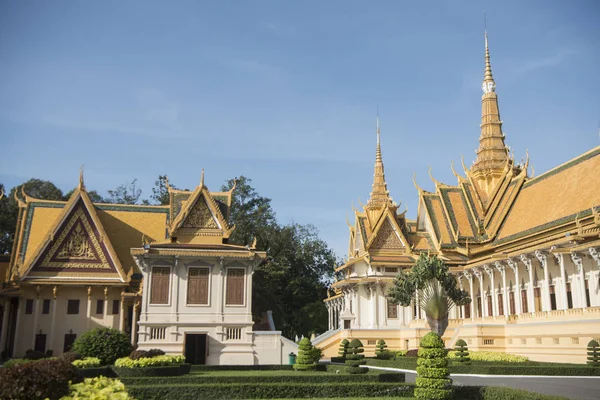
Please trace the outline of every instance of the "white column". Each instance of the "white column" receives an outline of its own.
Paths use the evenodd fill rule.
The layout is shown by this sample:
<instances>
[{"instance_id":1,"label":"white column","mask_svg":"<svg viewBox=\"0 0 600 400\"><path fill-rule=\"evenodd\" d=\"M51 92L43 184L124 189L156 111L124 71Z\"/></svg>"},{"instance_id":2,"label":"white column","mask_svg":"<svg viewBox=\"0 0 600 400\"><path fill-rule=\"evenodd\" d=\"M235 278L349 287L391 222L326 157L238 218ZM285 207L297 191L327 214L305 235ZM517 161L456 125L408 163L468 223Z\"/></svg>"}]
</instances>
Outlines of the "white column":
<instances>
[{"instance_id":1,"label":"white column","mask_svg":"<svg viewBox=\"0 0 600 400\"><path fill-rule=\"evenodd\" d=\"M595 288L590 287L590 299L591 303L590 306L594 306L598 305L598 294L600 287L599 276L600 272L592 269L590 272L591 276L590 283L595 283ZM589 253L592 258L595 262L600 271L600 253L596 249L592 247L593 248L589 248Z\"/></svg>"},{"instance_id":2,"label":"white column","mask_svg":"<svg viewBox=\"0 0 600 400\"><path fill-rule=\"evenodd\" d=\"M491 288L490 288L492 303L492 312L493 316L497 316L498 314L497 296L496 292L495 281L494 271L493 267L487 266L489 265L484 265L484 269L488 276L490 280Z\"/></svg>"},{"instance_id":3,"label":"white column","mask_svg":"<svg viewBox=\"0 0 600 400\"><path fill-rule=\"evenodd\" d=\"M484 291L483 280L484 278L481 271L476 268L471 269L479 281L481 300L481 316L479 317L487 317L487 297Z\"/></svg>"},{"instance_id":4,"label":"white column","mask_svg":"<svg viewBox=\"0 0 600 400\"><path fill-rule=\"evenodd\" d=\"M225 291L225 276L226 276L224 263L223 262L223 257L220 257L219 263L220 265L220 280L219 284L220 288L220 292L218 298L218 308L220 315L220 320L224 322L224 315Z\"/></svg>"},{"instance_id":5,"label":"white column","mask_svg":"<svg viewBox=\"0 0 600 400\"><path fill-rule=\"evenodd\" d=\"M249 266L249 270L247 280L247 285L245 293L246 297L247 311L247 315L248 321L246 322L252 322L252 289L254 269L254 264L253 264Z\"/></svg>"},{"instance_id":6,"label":"white column","mask_svg":"<svg viewBox=\"0 0 600 400\"><path fill-rule=\"evenodd\" d=\"M8 330L8 321L9 311L11 303L7 298L4 302L4 308L3 317L1 322L0 339L0 352L5 350L6 349Z\"/></svg>"},{"instance_id":7,"label":"white column","mask_svg":"<svg viewBox=\"0 0 600 400\"><path fill-rule=\"evenodd\" d=\"M107 286L105 286L104 291L104 298L103 317L103 326L107 326L108 305L108 295L109 291ZM111 329L112 328L112 324L110 324Z\"/></svg>"},{"instance_id":8,"label":"white column","mask_svg":"<svg viewBox=\"0 0 600 400\"><path fill-rule=\"evenodd\" d=\"M505 266L503 266L498 260L495 264L496 268L500 273L502 278L502 283L503 305L504 315L507 319L510 314L508 294L506 277L506 273Z\"/></svg>"},{"instance_id":9,"label":"white column","mask_svg":"<svg viewBox=\"0 0 600 400\"><path fill-rule=\"evenodd\" d=\"M544 271L544 284L542 293L543 297L543 311L551 311L550 285L550 281L548 267L547 258L546 254L536 249L535 255L538 260Z\"/></svg>"},{"instance_id":10,"label":"white column","mask_svg":"<svg viewBox=\"0 0 600 400\"><path fill-rule=\"evenodd\" d=\"M371 300L373 309L372 312L373 316L372 321L372 327L376 329L378 328L378 308L377 304L379 296L378 295L378 288L379 284L377 283L373 283L370 288L371 292Z\"/></svg>"},{"instance_id":11,"label":"white column","mask_svg":"<svg viewBox=\"0 0 600 400\"><path fill-rule=\"evenodd\" d=\"M419 320L421 319L421 315L420 298L418 290L415 295L416 309L416 319Z\"/></svg>"},{"instance_id":12,"label":"white column","mask_svg":"<svg viewBox=\"0 0 600 400\"><path fill-rule=\"evenodd\" d=\"M587 303L585 293L585 278L583 266L583 259L579 254L575 253L571 253L571 258L576 267L578 275L579 284L578 286L579 290L579 294L580 308L587 308Z\"/></svg>"},{"instance_id":13,"label":"white column","mask_svg":"<svg viewBox=\"0 0 600 400\"><path fill-rule=\"evenodd\" d=\"M469 286L471 301L469 305L470 309L470 318L472 319L476 317L475 312L475 300L473 282L473 277L471 273L467 271L464 271L463 274L467 279L469 283Z\"/></svg>"},{"instance_id":14,"label":"white column","mask_svg":"<svg viewBox=\"0 0 600 400\"><path fill-rule=\"evenodd\" d=\"M356 310L355 309L356 323L356 328L360 328L361 324L360 294L360 285L355 286L355 287L353 291L355 300L355 304Z\"/></svg>"},{"instance_id":15,"label":"white column","mask_svg":"<svg viewBox=\"0 0 600 400\"><path fill-rule=\"evenodd\" d=\"M36 298L34 301L34 317L32 333L32 338L31 342L32 344L32 348L35 347L35 341L36 333L38 330L39 307L39 294L40 288L39 285L36 289Z\"/></svg>"},{"instance_id":16,"label":"white column","mask_svg":"<svg viewBox=\"0 0 600 400\"><path fill-rule=\"evenodd\" d=\"M535 312L534 294L533 285L534 287L532 260L523 254L519 257L525 266L528 272L529 277L528 290L528 312L532 313Z\"/></svg>"},{"instance_id":17,"label":"white column","mask_svg":"<svg viewBox=\"0 0 600 400\"><path fill-rule=\"evenodd\" d=\"M54 350L54 345L55 325L56 321L57 299L57 293L58 287L54 285L53 290L52 306L51 315L51 325L49 335L48 348Z\"/></svg>"},{"instance_id":18,"label":"white column","mask_svg":"<svg viewBox=\"0 0 600 400\"><path fill-rule=\"evenodd\" d=\"M91 299L91 290L92 290L91 286L88 286L87 291L87 302L86 321L86 330L90 331L91 315L91 310L92 306Z\"/></svg>"},{"instance_id":19,"label":"white column","mask_svg":"<svg viewBox=\"0 0 600 400\"><path fill-rule=\"evenodd\" d=\"M136 345L138 341L137 338L137 329L138 309L140 305L140 301L138 300L134 300L133 308L131 336L131 340L132 344Z\"/></svg>"},{"instance_id":20,"label":"white column","mask_svg":"<svg viewBox=\"0 0 600 400\"><path fill-rule=\"evenodd\" d=\"M15 358L21 356L17 354L18 346L18 341L20 337L19 334L21 315L23 311L23 307L24 299L25 298L19 297L19 301L18 303L16 319L15 328L15 332L13 344L13 357Z\"/></svg>"},{"instance_id":21,"label":"white column","mask_svg":"<svg viewBox=\"0 0 600 400\"><path fill-rule=\"evenodd\" d=\"M567 288L567 279L565 269L564 258L562 253L553 253L558 264L560 269L561 277L560 292L561 290L561 298L562 300L559 309L565 310L568 309Z\"/></svg>"},{"instance_id":22,"label":"white column","mask_svg":"<svg viewBox=\"0 0 600 400\"><path fill-rule=\"evenodd\" d=\"M178 321L178 315L179 285L180 280L178 268L179 266L179 257L174 255L173 266L173 270L171 284L171 314L170 318L175 319L173 320Z\"/></svg>"},{"instance_id":23,"label":"white column","mask_svg":"<svg viewBox=\"0 0 600 400\"><path fill-rule=\"evenodd\" d=\"M119 307L120 311L119 320L119 331L124 332L124 328L125 310L125 300L122 292L120 299L120 303Z\"/></svg>"},{"instance_id":24,"label":"white column","mask_svg":"<svg viewBox=\"0 0 600 400\"><path fill-rule=\"evenodd\" d=\"M511 268L515 276L515 281L516 279L514 291L515 303L515 311L518 316L522 313L521 296L521 290L519 276L519 268L518 263L514 260L509 258L507 261L508 266Z\"/></svg>"}]
</instances>

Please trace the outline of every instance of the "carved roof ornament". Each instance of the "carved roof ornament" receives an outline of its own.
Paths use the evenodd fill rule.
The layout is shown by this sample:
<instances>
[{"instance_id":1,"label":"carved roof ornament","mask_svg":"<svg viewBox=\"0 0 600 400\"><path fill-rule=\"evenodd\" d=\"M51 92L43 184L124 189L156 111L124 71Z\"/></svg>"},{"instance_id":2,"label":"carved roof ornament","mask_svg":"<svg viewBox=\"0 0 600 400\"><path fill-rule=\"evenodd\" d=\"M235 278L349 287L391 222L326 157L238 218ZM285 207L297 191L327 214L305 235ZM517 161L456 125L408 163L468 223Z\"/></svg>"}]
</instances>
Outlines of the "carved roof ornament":
<instances>
[{"instance_id":1,"label":"carved roof ornament","mask_svg":"<svg viewBox=\"0 0 600 400\"><path fill-rule=\"evenodd\" d=\"M571 253L571 258L577 269L577 272L580 274L583 268L583 259L579 254L575 253Z\"/></svg>"},{"instance_id":2,"label":"carved roof ornament","mask_svg":"<svg viewBox=\"0 0 600 400\"><path fill-rule=\"evenodd\" d=\"M600 255L596 249L592 247L590 247L589 250L590 255L594 260L600 269Z\"/></svg>"},{"instance_id":3,"label":"carved roof ornament","mask_svg":"<svg viewBox=\"0 0 600 400\"><path fill-rule=\"evenodd\" d=\"M496 269L500 272L503 279L504 279L505 275L506 272L505 267L500 261L496 261L494 265L495 265Z\"/></svg>"},{"instance_id":4,"label":"carved roof ornament","mask_svg":"<svg viewBox=\"0 0 600 400\"><path fill-rule=\"evenodd\" d=\"M470 282L468 283L472 283L473 275L468 271L463 271L463 276Z\"/></svg>"},{"instance_id":5,"label":"carved roof ornament","mask_svg":"<svg viewBox=\"0 0 600 400\"><path fill-rule=\"evenodd\" d=\"M514 274L516 274L518 270L518 265L516 261L510 258L508 258L506 262L507 262L507 264L512 270Z\"/></svg>"},{"instance_id":6,"label":"carved roof ornament","mask_svg":"<svg viewBox=\"0 0 600 400\"><path fill-rule=\"evenodd\" d=\"M520 254L520 259L526 267L527 271L530 272L532 267L532 260L524 254L522 254L521 256Z\"/></svg>"},{"instance_id":7,"label":"carved roof ornament","mask_svg":"<svg viewBox=\"0 0 600 400\"><path fill-rule=\"evenodd\" d=\"M536 250L534 253L535 256L539 261L544 270L547 268L547 258L546 254L539 250Z\"/></svg>"},{"instance_id":8,"label":"carved roof ornament","mask_svg":"<svg viewBox=\"0 0 600 400\"><path fill-rule=\"evenodd\" d=\"M475 268L470 269L480 282L483 282L483 277L482 273L479 269Z\"/></svg>"},{"instance_id":9,"label":"carved roof ornament","mask_svg":"<svg viewBox=\"0 0 600 400\"><path fill-rule=\"evenodd\" d=\"M485 264L484 266L483 264L483 268L486 273L490 279L490 280L494 278L494 270L489 265Z\"/></svg>"}]
</instances>

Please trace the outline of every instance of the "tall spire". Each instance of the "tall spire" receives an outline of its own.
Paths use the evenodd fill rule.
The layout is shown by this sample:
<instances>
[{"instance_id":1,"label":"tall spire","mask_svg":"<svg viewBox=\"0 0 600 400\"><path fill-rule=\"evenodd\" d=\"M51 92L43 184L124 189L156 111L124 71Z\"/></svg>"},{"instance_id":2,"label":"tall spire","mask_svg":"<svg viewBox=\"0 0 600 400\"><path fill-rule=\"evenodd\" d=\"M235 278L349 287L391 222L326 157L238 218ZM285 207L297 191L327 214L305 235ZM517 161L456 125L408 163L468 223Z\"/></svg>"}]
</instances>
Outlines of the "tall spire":
<instances>
[{"instance_id":1,"label":"tall spire","mask_svg":"<svg viewBox=\"0 0 600 400\"><path fill-rule=\"evenodd\" d=\"M496 84L493 78L488 42L487 29L484 36L485 40L485 65L484 78L482 86L483 93L482 100L482 105L481 132L479 140L479 147L477 151L477 157L471 170L478 175L489 176L494 176L499 174L503 169L509 157L507 148L504 142L505 135L502 132L502 122L500 119L497 95L495 91Z\"/></svg>"},{"instance_id":2,"label":"tall spire","mask_svg":"<svg viewBox=\"0 0 600 400\"><path fill-rule=\"evenodd\" d=\"M376 125L377 142L376 149L376 157L374 171L374 179L372 187L372 192L370 193L370 197L367 203L367 208L379 208L387 204L392 204L392 200L387 189L387 185L385 180L384 167L382 157L380 138L380 132L379 117L377 114Z\"/></svg>"}]
</instances>

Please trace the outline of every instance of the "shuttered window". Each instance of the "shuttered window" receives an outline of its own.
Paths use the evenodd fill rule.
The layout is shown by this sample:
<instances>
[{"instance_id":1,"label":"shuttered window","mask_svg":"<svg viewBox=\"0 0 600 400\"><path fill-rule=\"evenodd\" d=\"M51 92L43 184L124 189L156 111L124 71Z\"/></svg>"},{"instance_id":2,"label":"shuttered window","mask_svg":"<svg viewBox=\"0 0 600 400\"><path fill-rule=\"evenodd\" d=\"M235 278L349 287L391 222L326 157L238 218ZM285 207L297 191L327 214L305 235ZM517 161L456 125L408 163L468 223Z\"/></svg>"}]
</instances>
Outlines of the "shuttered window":
<instances>
[{"instance_id":1,"label":"shuttered window","mask_svg":"<svg viewBox=\"0 0 600 400\"><path fill-rule=\"evenodd\" d=\"M387 309L388 319L397 319L398 317L398 309L397 305L393 303L388 299L387 302Z\"/></svg>"},{"instance_id":2,"label":"shuttered window","mask_svg":"<svg viewBox=\"0 0 600 400\"><path fill-rule=\"evenodd\" d=\"M209 268L189 268L188 273L188 281L187 304L208 304L209 282Z\"/></svg>"},{"instance_id":3,"label":"shuttered window","mask_svg":"<svg viewBox=\"0 0 600 400\"><path fill-rule=\"evenodd\" d=\"M151 304L168 304L169 296L170 268L166 267L153 267L152 269L151 298L150 300Z\"/></svg>"},{"instance_id":4,"label":"shuttered window","mask_svg":"<svg viewBox=\"0 0 600 400\"><path fill-rule=\"evenodd\" d=\"M232 268L227 270L227 277L226 300L226 304L231 305L244 305L244 277L245 273L244 269L234 269Z\"/></svg>"},{"instance_id":5,"label":"shuttered window","mask_svg":"<svg viewBox=\"0 0 600 400\"><path fill-rule=\"evenodd\" d=\"M524 313L528 313L528 306L527 291L525 290L521 290L521 302L522 312Z\"/></svg>"}]
</instances>

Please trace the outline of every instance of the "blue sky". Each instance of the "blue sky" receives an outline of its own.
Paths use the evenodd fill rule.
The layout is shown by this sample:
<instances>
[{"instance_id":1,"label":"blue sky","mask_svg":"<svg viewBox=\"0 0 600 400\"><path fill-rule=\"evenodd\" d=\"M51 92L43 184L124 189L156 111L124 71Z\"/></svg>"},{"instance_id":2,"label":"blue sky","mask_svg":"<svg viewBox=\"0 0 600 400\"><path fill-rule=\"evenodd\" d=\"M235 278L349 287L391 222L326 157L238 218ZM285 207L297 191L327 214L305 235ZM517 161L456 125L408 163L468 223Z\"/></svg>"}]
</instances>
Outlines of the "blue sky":
<instances>
[{"instance_id":1,"label":"blue sky","mask_svg":"<svg viewBox=\"0 0 600 400\"><path fill-rule=\"evenodd\" d=\"M430 165L435 179L454 185L450 162L460 163L461 153L470 165L478 145L481 90L484 66L483 12L486 8L491 57L507 142L519 161L527 148L537 175L600 144L597 121L600 114L600 3L596 1L259 1L4 1L0 5L0 181L10 188L32 177L50 180L66 191L76 185L80 164L85 164L86 186L102 193L137 177L147 197L158 174L167 174L175 185L191 188L197 185L203 167L209 188L216 191L226 179L243 174L249 177L262 195L271 197L280 222L313 223L340 256L346 253L348 234L345 219L353 204L369 199L375 153L375 115L378 104L387 182L394 200L408 206L408 217L416 217L417 195L412 183L413 171L421 187L433 189L427 170Z\"/></svg>"}]
</instances>

